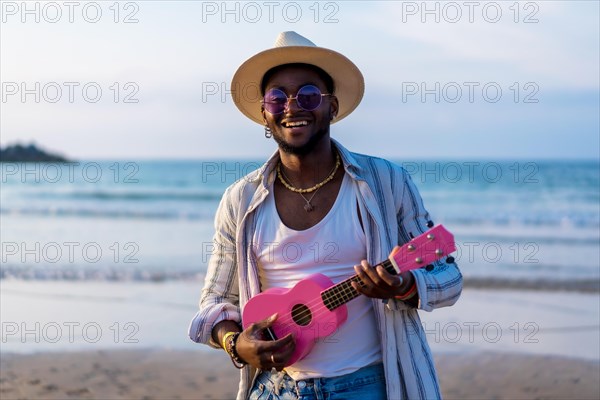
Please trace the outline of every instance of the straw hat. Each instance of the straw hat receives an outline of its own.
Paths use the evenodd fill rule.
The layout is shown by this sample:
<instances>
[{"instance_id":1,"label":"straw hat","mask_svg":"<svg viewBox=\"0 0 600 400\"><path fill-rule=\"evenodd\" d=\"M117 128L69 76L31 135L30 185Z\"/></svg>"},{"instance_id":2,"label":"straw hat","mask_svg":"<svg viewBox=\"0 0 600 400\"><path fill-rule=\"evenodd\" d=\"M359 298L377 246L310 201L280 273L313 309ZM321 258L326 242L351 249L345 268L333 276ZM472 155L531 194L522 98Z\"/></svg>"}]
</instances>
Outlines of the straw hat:
<instances>
[{"instance_id":1,"label":"straw hat","mask_svg":"<svg viewBox=\"0 0 600 400\"><path fill-rule=\"evenodd\" d=\"M246 60L238 69L234 75L231 86L234 103L243 114L258 124L264 125L261 113L261 99L260 86L264 74L272 68L280 65L292 63L304 63L314 65L322 69L332 77L335 88L335 93L339 103L339 110L336 118L332 123L339 121L351 113L358 105L363 97L364 89L364 80L362 74L354 63L341 54L332 50L316 46L313 42L293 31L280 33L273 48L261 52Z\"/></svg>"}]
</instances>

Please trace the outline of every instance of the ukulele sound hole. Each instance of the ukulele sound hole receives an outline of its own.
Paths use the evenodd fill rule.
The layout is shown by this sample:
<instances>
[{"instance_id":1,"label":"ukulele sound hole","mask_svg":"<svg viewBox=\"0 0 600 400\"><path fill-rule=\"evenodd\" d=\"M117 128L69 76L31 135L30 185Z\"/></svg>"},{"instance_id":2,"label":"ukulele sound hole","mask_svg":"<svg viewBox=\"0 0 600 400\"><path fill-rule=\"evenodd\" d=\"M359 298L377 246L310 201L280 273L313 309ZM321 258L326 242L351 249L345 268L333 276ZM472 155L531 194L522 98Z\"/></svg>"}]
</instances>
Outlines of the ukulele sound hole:
<instances>
[{"instance_id":1,"label":"ukulele sound hole","mask_svg":"<svg viewBox=\"0 0 600 400\"><path fill-rule=\"evenodd\" d=\"M308 307L302 304L296 304L292 309L292 318L296 324L301 326L305 326L310 323L312 319L312 315Z\"/></svg>"}]
</instances>

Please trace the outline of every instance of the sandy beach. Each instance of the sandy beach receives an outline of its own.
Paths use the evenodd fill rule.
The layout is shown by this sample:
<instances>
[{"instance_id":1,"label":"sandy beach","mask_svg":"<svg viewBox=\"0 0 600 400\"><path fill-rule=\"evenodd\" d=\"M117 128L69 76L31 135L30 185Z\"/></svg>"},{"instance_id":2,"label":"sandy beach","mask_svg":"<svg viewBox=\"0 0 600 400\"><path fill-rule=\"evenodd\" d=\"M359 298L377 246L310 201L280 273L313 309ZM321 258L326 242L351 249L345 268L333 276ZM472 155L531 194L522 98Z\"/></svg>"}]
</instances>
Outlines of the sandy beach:
<instances>
[{"instance_id":1,"label":"sandy beach","mask_svg":"<svg viewBox=\"0 0 600 400\"><path fill-rule=\"evenodd\" d=\"M0 284L2 331L0 366L0 396L2 400L21 399L232 399L237 391L238 373L224 353L192 342L186 335L187 326L195 311L200 286L199 282L131 283L85 282L29 282L4 279ZM437 364L444 398L451 399L600 399L600 344L599 325L600 305L598 294L564 291L495 290L467 288L456 306L419 313Z\"/></svg>"},{"instance_id":2,"label":"sandy beach","mask_svg":"<svg viewBox=\"0 0 600 400\"><path fill-rule=\"evenodd\" d=\"M2 356L0 376L0 392L2 399L230 399L235 397L238 379L236 370L222 352L149 350L149 351L132 350L128 351L108 351ZM600 394L600 366L597 362L547 356L487 353L460 355L445 354L436 356L444 399L597 399Z\"/></svg>"}]
</instances>

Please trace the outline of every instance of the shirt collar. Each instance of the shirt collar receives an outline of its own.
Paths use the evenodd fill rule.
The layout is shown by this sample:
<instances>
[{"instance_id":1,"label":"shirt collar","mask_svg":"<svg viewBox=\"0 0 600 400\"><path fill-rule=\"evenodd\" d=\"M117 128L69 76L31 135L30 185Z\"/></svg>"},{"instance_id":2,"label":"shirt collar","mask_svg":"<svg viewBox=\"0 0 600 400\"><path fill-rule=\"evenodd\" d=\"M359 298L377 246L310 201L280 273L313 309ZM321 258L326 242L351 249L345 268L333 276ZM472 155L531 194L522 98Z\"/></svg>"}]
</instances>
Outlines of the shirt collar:
<instances>
[{"instance_id":1,"label":"shirt collar","mask_svg":"<svg viewBox=\"0 0 600 400\"><path fill-rule=\"evenodd\" d=\"M348 150L343 146L335 139L330 139L338 151L342 160L343 165L346 172L353 178L359 180L365 180L362 176L362 168L356 159L354 154Z\"/></svg>"}]
</instances>

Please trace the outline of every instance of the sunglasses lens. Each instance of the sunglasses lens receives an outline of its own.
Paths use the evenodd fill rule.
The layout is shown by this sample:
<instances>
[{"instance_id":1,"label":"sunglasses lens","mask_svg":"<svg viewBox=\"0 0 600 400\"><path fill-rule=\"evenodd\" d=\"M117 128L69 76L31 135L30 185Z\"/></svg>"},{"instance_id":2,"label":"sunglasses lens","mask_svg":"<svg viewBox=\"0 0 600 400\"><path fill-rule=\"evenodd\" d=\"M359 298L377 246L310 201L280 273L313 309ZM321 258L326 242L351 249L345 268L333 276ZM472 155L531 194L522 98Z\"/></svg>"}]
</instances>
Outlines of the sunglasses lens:
<instances>
[{"instance_id":1,"label":"sunglasses lens","mask_svg":"<svg viewBox=\"0 0 600 400\"><path fill-rule=\"evenodd\" d=\"M322 99L321 93L318 87L311 85L307 85L302 87L299 91L297 95L297 101L299 106L303 109L307 111L312 111L319 107L321 103Z\"/></svg>"},{"instance_id":2,"label":"sunglasses lens","mask_svg":"<svg viewBox=\"0 0 600 400\"><path fill-rule=\"evenodd\" d=\"M278 89L271 89L264 95L264 99L263 103L265 108L269 113L274 114L278 114L282 113L285 109L287 102L288 98L284 92Z\"/></svg>"},{"instance_id":3,"label":"sunglasses lens","mask_svg":"<svg viewBox=\"0 0 600 400\"><path fill-rule=\"evenodd\" d=\"M321 91L315 85L305 85L297 92L296 100L299 107L306 111L313 111L321 105L322 99ZM281 89L271 89L264 95L263 104L265 109L272 114L280 114L284 112L287 105L288 99L287 95Z\"/></svg>"}]
</instances>

